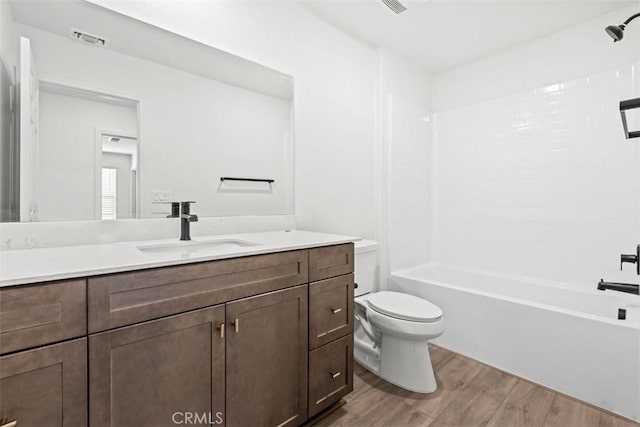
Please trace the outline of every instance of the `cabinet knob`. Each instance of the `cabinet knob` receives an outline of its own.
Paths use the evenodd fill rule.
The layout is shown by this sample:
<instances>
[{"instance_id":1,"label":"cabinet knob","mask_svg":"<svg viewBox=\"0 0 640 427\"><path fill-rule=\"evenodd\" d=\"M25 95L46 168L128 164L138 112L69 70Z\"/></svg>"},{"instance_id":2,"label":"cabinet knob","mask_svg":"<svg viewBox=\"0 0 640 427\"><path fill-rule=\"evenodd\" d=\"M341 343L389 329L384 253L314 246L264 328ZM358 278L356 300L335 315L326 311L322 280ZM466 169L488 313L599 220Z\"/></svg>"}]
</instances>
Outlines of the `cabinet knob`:
<instances>
[{"instance_id":1,"label":"cabinet knob","mask_svg":"<svg viewBox=\"0 0 640 427\"><path fill-rule=\"evenodd\" d=\"M17 425L17 420L11 420L7 418L0 418L0 427L16 427Z\"/></svg>"},{"instance_id":2,"label":"cabinet knob","mask_svg":"<svg viewBox=\"0 0 640 427\"><path fill-rule=\"evenodd\" d=\"M220 323L218 327L219 331L219 334L220 338L224 338L225 334L224 329L225 331L225 323Z\"/></svg>"},{"instance_id":3,"label":"cabinet knob","mask_svg":"<svg viewBox=\"0 0 640 427\"><path fill-rule=\"evenodd\" d=\"M232 322L231 323L234 327L235 332L238 333L239 331L239 319L237 318Z\"/></svg>"},{"instance_id":4,"label":"cabinet knob","mask_svg":"<svg viewBox=\"0 0 640 427\"><path fill-rule=\"evenodd\" d=\"M335 379L336 378L340 376L341 374L341 372L337 371L339 372L331 372L330 370L329 375L330 373L331 377Z\"/></svg>"},{"instance_id":5,"label":"cabinet knob","mask_svg":"<svg viewBox=\"0 0 640 427\"><path fill-rule=\"evenodd\" d=\"M332 314L336 314L341 312L342 310L342 308L338 308L334 309L331 309L332 313Z\"/></svg>"}]
</instances>

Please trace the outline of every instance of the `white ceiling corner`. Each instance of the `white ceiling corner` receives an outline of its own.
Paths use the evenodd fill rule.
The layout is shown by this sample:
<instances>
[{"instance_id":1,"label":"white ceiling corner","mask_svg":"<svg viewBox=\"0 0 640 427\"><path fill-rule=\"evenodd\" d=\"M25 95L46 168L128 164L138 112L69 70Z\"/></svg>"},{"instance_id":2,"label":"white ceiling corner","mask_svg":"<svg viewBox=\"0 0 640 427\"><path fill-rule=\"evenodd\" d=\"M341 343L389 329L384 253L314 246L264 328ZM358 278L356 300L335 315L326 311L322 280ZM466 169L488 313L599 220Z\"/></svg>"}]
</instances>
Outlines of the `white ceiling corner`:
<instances>
[{"instance_id":1,"label":"white ceiling corner","mask_svg":"<svg viewBox=\"0 0 640 427\"><path fill-rule=\"evenodd\" d=\"M607 0L595 1L571 0L567 1L543 0L534 1L512 0L493 1L489 0L400 0L409 10L397 15L390 10L379 0L308 0L303 3L312 14L339 30L371 46L382 46L395 51L430 72L438 72L553 33L589 20L617 9L635 4L640 6L640 2Z\"/></svg>"}]
</instances>

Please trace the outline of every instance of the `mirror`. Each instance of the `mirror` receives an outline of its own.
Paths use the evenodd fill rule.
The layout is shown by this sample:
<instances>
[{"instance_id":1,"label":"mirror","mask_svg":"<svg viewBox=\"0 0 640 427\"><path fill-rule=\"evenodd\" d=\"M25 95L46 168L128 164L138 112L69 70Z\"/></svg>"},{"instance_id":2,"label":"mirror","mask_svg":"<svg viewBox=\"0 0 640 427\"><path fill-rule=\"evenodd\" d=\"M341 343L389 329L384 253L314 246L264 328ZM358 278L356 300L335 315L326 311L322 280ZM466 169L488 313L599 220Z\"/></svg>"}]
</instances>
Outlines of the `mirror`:
<instances>
[{"instance_id":1,"label":"mirror","mask_svg":"<svg viewBox=\"0 0 640 427\"><path fill-rule=\"evenodd\" d=\"M193 211L201 216L293 214L293 77L84 1L30 2L14 0L1 4L3 34L1 55L2 149L0 197L2 221L107 220L137 218L163 218L170 214L170 201L195 200Z\"/></svg>"}]
</instances>

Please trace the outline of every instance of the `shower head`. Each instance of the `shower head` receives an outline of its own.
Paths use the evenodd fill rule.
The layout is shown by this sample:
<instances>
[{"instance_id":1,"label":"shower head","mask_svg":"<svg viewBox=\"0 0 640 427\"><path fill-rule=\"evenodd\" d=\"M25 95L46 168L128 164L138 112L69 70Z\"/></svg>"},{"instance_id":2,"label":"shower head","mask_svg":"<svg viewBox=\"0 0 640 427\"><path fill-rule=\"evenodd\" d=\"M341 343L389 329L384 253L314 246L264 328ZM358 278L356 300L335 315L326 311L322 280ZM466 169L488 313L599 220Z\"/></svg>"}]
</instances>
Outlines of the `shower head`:
<instances>
[{"instance_id":1,"label":"shower head","mask_svg":"<svg viewBox=\"0 0 640 427\"><path fill-rule=\"evenodd\" d=\"M623 38L625 26L634 19L640 16L640 13L636 13L627 19L623 24L619 25L610 25L605 28L606 33L612 38L614 42L620 41Z\"/></svg>"},{"instance_id":2,"label":"shower head","mask_svg":"<svg viewBox=\"0 0 640 427\"><path fill-rule=\"evenodd\" d=\"M607 26L605 30L608 35L612 38L614 42L620 41L623 37L625 25L620 25L618 26L614 25L610 25L612 26Z\"/></svg>"}]
</instances>

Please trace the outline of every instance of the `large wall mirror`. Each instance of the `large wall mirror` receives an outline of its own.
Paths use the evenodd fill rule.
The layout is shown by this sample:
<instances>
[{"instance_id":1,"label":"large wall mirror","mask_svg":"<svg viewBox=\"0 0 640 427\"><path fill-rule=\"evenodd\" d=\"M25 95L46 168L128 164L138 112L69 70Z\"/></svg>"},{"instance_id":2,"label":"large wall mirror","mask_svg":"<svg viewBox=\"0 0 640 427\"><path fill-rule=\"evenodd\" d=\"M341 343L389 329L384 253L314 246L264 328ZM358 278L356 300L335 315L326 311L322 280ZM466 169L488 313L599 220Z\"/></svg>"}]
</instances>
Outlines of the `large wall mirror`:
<instances>
[{"instance_id":1,"label":"large wall mirror","mask_svg":"<svg viewBox=\"0 0 640 427\"><path fill-rule=\"evenodd\" d=\"M293 80L290 76L82 0L39 2L12 0L2 5L2 57L0 87L2 99L0 193L1 221L112 220L130 218L161 218L169 215L171 201L196 201L193 211L202 216L293 214Z\"/></svg>"}]
</instances>

